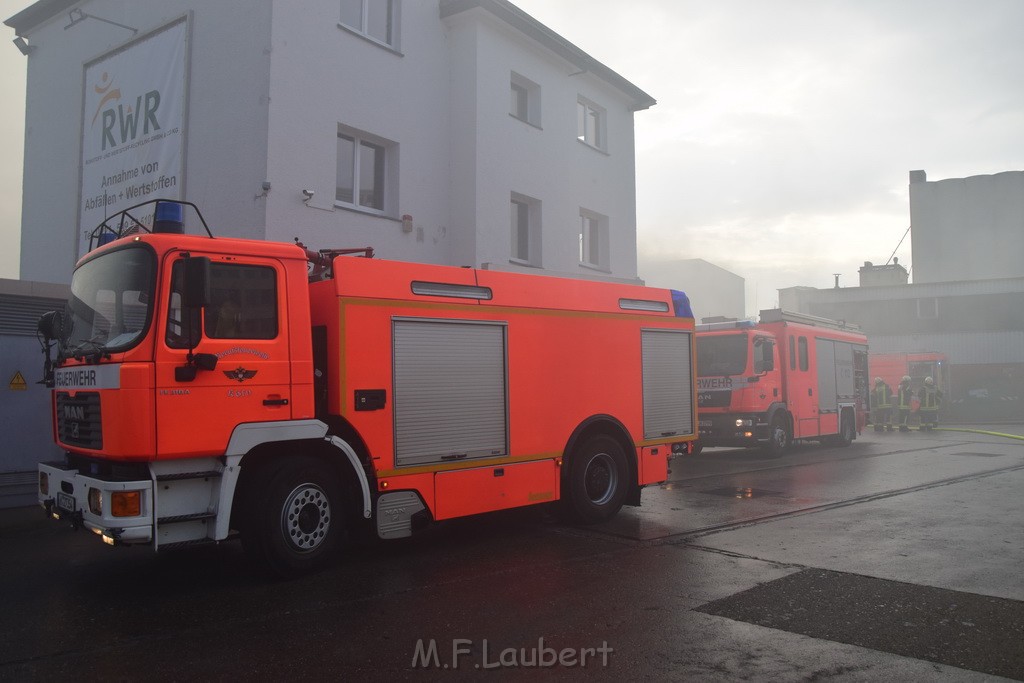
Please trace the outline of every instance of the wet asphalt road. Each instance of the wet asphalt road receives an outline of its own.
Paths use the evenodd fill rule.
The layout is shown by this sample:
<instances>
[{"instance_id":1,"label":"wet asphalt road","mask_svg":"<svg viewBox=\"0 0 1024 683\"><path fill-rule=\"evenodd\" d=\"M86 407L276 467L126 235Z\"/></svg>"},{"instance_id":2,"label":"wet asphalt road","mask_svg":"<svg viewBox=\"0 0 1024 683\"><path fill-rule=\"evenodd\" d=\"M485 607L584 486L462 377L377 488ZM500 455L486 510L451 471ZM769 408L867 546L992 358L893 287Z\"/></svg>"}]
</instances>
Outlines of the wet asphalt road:
<instances>
[{"instance_id":1,"label":"wet asphalt road","mask_svg":"<svg viewBox=\"0 0 1024 683\"><path fill-rule=\"evenodd\" d=\"M940 681L1024 680L1024 441L967 432L942 431L930 434L865 434L847 449L803 444L776 461L745 450L715 449L675 462L669 483L644 491L644 506L625 509L608 524L584 528L563 525L545 508L522 509L436 525L412 540L359 546L342 563L318 575L291 582L268 582L247 563L237 543L156 556L146 548L107 548L86 532L72 533L32 508L0 511L0 629L0 680L411 680L560 678L729 681L893 680ZM1024 425L977 428L1024 436Z\"/></svg>"}]
</instances>

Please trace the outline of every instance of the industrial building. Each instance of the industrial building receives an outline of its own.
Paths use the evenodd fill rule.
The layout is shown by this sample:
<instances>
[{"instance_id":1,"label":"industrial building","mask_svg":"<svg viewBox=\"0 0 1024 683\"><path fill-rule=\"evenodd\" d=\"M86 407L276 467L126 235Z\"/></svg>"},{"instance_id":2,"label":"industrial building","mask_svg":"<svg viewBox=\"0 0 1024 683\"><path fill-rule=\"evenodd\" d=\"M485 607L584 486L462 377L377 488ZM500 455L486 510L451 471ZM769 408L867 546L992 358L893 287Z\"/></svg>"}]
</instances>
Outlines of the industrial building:
<instances>
[{"instance_id":1,"label":"industrial building","mask_svg":"<svg viewBox=\"0 0 1024 683\"><path fill-rule=\"evenodd\" d=\"M860 287L824 289L797 287L779 290L782 308L859 324L868 335L872 353L937 352L948 358L950 386L946 401L947 418L969 421L1019 420L1024 408L1024 252L1024 171L928 182L924 171L910 172L910 204L914 283L909 283L909 272L898 262L879 266L867 262L860 270Z\"/></svg>"}]
</instances>

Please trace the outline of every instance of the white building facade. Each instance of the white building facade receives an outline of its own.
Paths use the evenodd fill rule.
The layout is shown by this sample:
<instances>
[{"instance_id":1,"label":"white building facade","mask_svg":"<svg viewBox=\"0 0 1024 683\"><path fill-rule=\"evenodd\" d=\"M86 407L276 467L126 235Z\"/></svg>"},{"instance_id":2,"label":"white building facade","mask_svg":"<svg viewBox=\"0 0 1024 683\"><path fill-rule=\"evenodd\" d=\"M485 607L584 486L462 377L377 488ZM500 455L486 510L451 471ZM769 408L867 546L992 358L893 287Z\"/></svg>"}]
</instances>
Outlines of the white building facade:
<instances>
[{"instance_id":1,"label":"white building facade","mask_svg":"<svg viewBox=\"0 0 1024 683\"><path fill-rule=\"evenodd\" d=\"M184 199L198 204L215 235L302 242L313 248L373 247L381 258L627 281L637 280L633 114L656 103L646 93L504 0L321 0L299 4L277 0L169 0L157 2L41 0L6 21L26 43L28 71L21 275L26 280L65 283L83 249L82 235L107 215L150 198Z\"/></svg>"}]
</instances>

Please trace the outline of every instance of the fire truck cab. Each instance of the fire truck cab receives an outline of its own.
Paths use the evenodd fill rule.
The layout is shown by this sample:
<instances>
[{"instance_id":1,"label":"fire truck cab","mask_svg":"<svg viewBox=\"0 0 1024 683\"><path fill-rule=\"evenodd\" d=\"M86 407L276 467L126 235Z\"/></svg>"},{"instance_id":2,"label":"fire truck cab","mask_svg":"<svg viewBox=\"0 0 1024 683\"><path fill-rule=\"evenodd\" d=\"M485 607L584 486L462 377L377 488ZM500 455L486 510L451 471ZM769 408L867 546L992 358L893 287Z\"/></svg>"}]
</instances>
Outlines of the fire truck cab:
<instances>
[{"instance_id":1,"label":"fire truck cab","mask_svg":"<svg viewBox=\"0 0 1024 683\"><path fill-rule=\"evenodd\" d=\"M828 440L844 446L852 442L866 424L868 393L868 350L866 337L851 325L822 318L775 309L761 311L759 322L744 320L697 325L699 448L717 446L761 447L771 456L781 455L795 440Z\"/></svg>"}]
</instances>

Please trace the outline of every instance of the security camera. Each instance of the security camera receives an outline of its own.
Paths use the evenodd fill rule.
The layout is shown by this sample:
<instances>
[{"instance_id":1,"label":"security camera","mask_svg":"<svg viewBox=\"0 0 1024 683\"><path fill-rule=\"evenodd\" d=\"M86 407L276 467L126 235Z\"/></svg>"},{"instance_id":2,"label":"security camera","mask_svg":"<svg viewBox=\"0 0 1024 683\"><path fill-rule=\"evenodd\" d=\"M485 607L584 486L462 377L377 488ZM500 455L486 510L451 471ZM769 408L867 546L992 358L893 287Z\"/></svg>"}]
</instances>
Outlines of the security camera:
<instances>
[{"instance_id":1,"label":"security camera","mask_svg":"<svg viewBox=\"0 0 1024 683\"><path fill-rule=\"evenodd\" d=\"M310 200L314 195L314 190L308 189L303 189L302 192L305 197L306 201Z\"/></svg>"}]
</instances>

